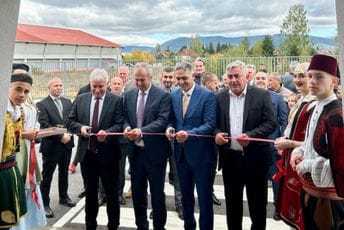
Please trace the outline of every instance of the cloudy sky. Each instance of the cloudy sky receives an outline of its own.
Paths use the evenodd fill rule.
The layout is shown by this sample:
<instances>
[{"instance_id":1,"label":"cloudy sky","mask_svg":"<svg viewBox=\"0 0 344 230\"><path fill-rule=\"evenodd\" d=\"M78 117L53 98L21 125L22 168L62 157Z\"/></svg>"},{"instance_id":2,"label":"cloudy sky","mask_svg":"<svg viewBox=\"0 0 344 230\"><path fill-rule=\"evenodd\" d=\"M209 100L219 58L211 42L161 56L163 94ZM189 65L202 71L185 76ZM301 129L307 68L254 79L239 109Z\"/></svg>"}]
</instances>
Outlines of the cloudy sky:
<instances>
[{"instance_id":1,"label":"cloudy sky","mask_svg":"<svg viewBox=\"0 0 344 230\"><path fill-rule=\"evenodd\" d=\"M336 35L335 0L291 0L287 1L255 0L242 1L232 0L145 0L138 1L124 0L21 0L19 23L73 28L80 29L86 32L91 33L122 45L147 45L154 46L158 43L162 43L173 38L198 34L202 36L221 35L230 37L271 34L280 33L280 27L289 10L290 6L300 3L304 5L307 13L311 35L329 37Z\"/></svg>"}]
</instances>

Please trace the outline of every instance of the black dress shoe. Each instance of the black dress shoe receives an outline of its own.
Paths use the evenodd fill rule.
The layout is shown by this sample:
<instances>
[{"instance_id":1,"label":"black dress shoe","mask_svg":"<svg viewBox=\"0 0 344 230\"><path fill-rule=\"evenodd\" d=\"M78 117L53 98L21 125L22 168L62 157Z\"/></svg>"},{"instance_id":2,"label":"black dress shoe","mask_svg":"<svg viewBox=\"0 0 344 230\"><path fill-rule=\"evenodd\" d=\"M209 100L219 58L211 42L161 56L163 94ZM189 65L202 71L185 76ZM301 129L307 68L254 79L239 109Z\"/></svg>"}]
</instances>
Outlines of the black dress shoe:
<instances>
[{"instance_id":1,"label":"black dress shoe","mask_svg":"<svg viewBox=\"0 0 344 230\"><path fill-rule=\"evenodd\" d=\"M124 196L123 195L118 197L120 198L117 200L119 200L119 204L122 205L126 205L126 200Z\"/></svg>"},{"instance_id":2,"label":"black dress shoe","mask_svg":"<svg viewBox=\"0 0 344 230\"><path fill-rule=\"evenodd\" d=\"M46 217L49 218L53 218L54 217L54 213L51 208L47 205L45 207L44 205L45 213Z\"/></svg>"},{"instance_id":3,"label":"black dress shoe","mask_svg":"<svg viewBox=\"0 0 344 230\"><path fill-rule=\"evenodd\" d=\"M213 192L212 197L212 199L214 204L219 206L220 204L221 206L221 201L217 198L215 194Z\"/></svg>"},{"instance_id":4,"label":"black dress shoe","mask_svg":"<svg viewBox=\"0 0 344 230\"><path fill-rule=\"evenodd\" d=\"M78 196L78 198L82 198L86 196L86 192L84 188Z\"/></svg>"},{"instance_id":5,"label":"black dress shoe","mask_svg":"<svg viewBox=\"0 0 344 230\"><path fill-rule=\"evenodd\" d=\"M99 198L98 201L98 206L102 206L103 205L107 202L105 197L101 198Z\"/></svg>"},{"instance_id":6,"label":"black dress shoe","mask_svg":"<svg viewBox=\"0 0 344 230\"><path fill-rule=\"evenodd\" d=\"M75 207L76 203L72 201L69 197L65 197L67 198L62 198L59 200L59 204L62 205L69 207Z\"/></svg>"},{"instance_id":7,"label":"black dress shoe","mask_svg":"<svg viewBox=\"0 0 344 230\"><path fill-rule=\"evenodd\" d=\"M275 211L273 215L273 219L276 221L280 221L281 219L281 217L279 213Z\"/></svg>"},{"instance_id":8,"label":"black dress shoe","mask_svg":"<svg viewBox=\"0 0 344 230\"><path fill-rule=\"evenodd\" d=\"M149 215L149 219L153 219L153 212L151 211Z\"/></svg>"},{"instance_id":9,"label":"black dress shoe","mask_svg":"<svg viewBox=\"0 0 344 230\"><path fill-rule=\"evenodd\" d=\"M182 220L184 220L183 209L182 207L177 207L176 210L177 213L179 218Z\"/></svg>"}]
</instances>

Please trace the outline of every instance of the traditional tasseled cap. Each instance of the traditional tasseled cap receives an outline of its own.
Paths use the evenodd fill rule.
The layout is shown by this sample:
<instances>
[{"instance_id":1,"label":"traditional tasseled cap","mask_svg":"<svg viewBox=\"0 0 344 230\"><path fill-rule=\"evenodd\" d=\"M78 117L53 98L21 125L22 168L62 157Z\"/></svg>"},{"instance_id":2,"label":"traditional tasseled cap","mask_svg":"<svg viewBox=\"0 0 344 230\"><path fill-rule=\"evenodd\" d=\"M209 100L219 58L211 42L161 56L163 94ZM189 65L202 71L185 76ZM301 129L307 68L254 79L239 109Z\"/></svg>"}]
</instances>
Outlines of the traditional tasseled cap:
<instances>
[{"instance_id":1,"label":"traditional tasseled cap","mask_svg":"<svg viewBox=\"0 0 344 230\"><path fill-rule=\"evenodd\" d=\"M308 70L317 70L325 72L334 76L340 78L340 75L338 66L336 58L328 55L321 54L317 54L313 56L310 64Z\"/></svg>"}]
</instances>

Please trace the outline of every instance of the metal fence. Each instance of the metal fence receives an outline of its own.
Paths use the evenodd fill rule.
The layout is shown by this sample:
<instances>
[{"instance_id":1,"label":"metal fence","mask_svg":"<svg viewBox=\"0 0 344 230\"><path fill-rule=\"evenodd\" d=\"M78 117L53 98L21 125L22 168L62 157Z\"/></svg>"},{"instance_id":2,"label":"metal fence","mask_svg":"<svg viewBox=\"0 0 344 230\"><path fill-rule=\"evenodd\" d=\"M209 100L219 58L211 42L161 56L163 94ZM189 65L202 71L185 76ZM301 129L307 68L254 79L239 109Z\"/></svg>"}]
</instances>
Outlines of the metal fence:
<instances>
[{"instance_id":1,"label":"metal fence","mask_svg":"<svg viewBox=\"0 0 344 230\"><path fill-rule=\"evenodd\" d=\"M163 69L168 66L172 67L180 62L185 61L192 63L194 59L177 57L173 59L156 59L153 61L140 60L134 61L130 61L116 62L112 60L82 60L30 61L26 62L31 66L31 74L34 80L33 89L31 95L34 100L38 100L44 97L48 94L47 85L50 79L54 77L58 77L62 79L64 83L64 95L69 98L73 98L81 86L88 84L90 72L95 68L105 68L111 77L116 75L118 66L125 64L129 66L131 70L138 61L142 61L150 63L153 67L154 79L158 80ZM206 62L206 70L217 75L220 80L222 80L222 76L225 72L226 66L230 63L236 60L240 60L247 64L253 64L258 68L261 64L265 65L268 72L277 72L284 74L288 71L290 62L294 61L305 62L309 62L311 58L310 56L285 56L281 57L238 57L216 58L203 58ZM129 78L133 78L131 71Z\"/></svg>"}]
</instances>

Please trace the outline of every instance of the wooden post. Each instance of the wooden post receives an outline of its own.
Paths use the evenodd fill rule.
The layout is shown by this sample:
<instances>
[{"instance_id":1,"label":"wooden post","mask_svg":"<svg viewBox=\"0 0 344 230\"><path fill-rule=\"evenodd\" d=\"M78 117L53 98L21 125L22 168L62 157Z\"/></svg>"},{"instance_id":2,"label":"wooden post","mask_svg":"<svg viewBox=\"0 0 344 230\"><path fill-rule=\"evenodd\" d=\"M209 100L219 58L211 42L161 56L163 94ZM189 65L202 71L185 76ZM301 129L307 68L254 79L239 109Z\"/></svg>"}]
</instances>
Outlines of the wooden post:
<instances>
[{"instance_id":1,"label":"wooden post","mask_svg":"<svg viewBox=\"0 0 344 230\"><path fill-rule=\"evenodd\" d=\"M342 0L336 0L336 9L337 23L338 33L339 53L339 65L341 76L341 89L342 95L344 92L344 62L343 64L344 58L344 1ZM342 100L343 106L343 111L344 109L344 100Z\"/></svg>"},{"instance_id":2,"label":"wooden post","mask_svg":"<svg viewBox=\"0 0 344 230\"><path fill-rule=\"evenodd\" d=\"M15 41L15 37L18 18L19 10L20 0L0 0L0 29L1 33L0 40L0 53L1 51L0 60L0 92L2 92L2 96L0 98L0 138L1 136L0 145L0 151L2 151L3 138L4 132L4 124L7 107L8 98L7 94L9 86L11 72ZM0 155L0 162L1 160L1 153Z\"/></svg>"}]
</instances>

